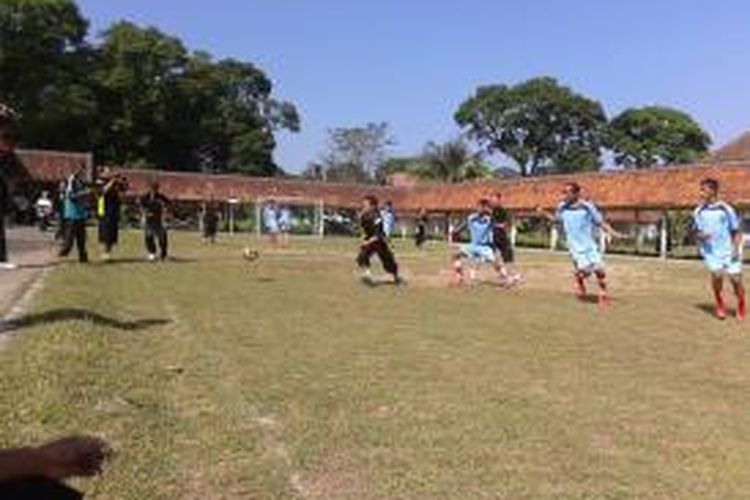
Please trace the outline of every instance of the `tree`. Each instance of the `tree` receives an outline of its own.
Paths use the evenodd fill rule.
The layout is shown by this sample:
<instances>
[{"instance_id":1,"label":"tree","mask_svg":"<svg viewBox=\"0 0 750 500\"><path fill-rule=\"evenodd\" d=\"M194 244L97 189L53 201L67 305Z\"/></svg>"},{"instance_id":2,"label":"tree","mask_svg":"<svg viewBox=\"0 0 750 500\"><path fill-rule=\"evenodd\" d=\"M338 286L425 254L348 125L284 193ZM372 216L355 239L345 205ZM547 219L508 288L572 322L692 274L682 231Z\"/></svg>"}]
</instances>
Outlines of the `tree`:
<instances>
[{"instance_id":1,"label":"tree","mask_svg":"<svg viewBox=\"0 0 750 500\"><path fill-rule=\"evenodd\" d=\"M607 146L613 150L616 164L626 167L642 168L680 163L689 163L697 160L708 151L711 143L710 137L692 117L686 113L672 108L656 106L627 109L612 120L608 127L606 140Z\"/></svg>"},{"instance_id":2,"label":"tree","mask_svg":"<svg viewBox=\"0 0 750 500\"><path fill-rule=\"evenodd\" d=\"M422 157L422 161L415 170L416 175L422 179L453 183L462 182L468 180L491 177L493 169L481 163L479 156L473 153L465 142L460 139L453 139L442 144L431 142L426 145Z\"/></svg>"},{"instance_id":3,"label":"tree","mask_svg":"<svg viewBox=\"0 0 750 500\"><path fill-rule=\"evenodd\" d=\"M93 120L97 113L96 101L87 80L91 61L91 52L85 41L88 24L72 0L1 0L0 5L0 96L14 106L24 117L17 126L20 144L51 148L83 149L88 147Z\"/></svg>"},{"instance_id":4,"label":"tree","mask_svg":"<svg viewBox=\"0 0 750 500\"><path fill-rule=\"evenodd\" d=\"M389 176L398 173L405 173L416 176L418 170L424 167L424 160L422 156L406 156L404 157L390 157L385 159L375 171L375 180L381 184L385 184Z\"/></svg>"},{"instance_id":5,"label":"tree","mask_svg":"<svg viewBox=\"0 0 750 500\"><path fill-rule=\"evenodd\" d=\"M454 116L457 123L489 153L503 153L514 160L523 176L534 175L545 169L570 172L597 169L600 164L600 152L606 119L602 106L598 102L575 93L570 88L559 85L554 78L542 77L529 80L515 86L497 85L479 87L474 95L461 104Z\"/></svg>"},{"instance_id":6,"label":"tree","mask_svg":"<svg viewBox=\"0 0 750 500\"><path fill-rule=\"evenodd\" d=\"M326 180L341 182L371 182L377 169L384 161L388 148L396 142L390 134L388 124L384 123L368 123L364 126L354 127L342 127L329 130L328 147L322 158Z\"/></svg>"},{"instance_id":7,"label":"tree","mask_svg":"<svg viewBox=\"0 0 750 500\"><path fill-rule=\"evenodd\" d=\"M27 147L92 150L98 162L212 172L226 171L257 175L277 175L282 171L274 162L275 134L281 130L298 131L300 118L293 104L272 99L273 85L265 73L253 64L232 59L213 61L209 54L201 52L190 53L179 39L152 28L143 28L127 21L112 24L93 45L86 42L88 24L72 0L0 0L0 95L24 115L19 127L19 143Z\"/></svg>"}]
</instances>

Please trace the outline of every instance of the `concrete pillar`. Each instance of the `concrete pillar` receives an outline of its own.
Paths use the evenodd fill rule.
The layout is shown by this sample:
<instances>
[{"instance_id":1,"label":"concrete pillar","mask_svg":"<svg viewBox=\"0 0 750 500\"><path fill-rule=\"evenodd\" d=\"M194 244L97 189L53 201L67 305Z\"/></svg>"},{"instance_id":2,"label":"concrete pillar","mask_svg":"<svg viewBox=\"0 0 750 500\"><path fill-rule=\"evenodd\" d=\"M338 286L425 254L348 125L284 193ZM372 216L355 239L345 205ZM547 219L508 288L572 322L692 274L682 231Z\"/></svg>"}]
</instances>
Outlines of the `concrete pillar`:
<instances>
[{"instance_id":1,"label":"concrete pillar","mask_svg":"<svg viewBox=\"0 0 750 500\"><path fill-rule=\"evenodd\" d=\"M316 208L316 232L319 237L324 237L325 233L325 222L324 205L323 201L318 201Z\"/></svg>"},{"instance_id":2,"label":"concrete pillar","mask_svg":"<svg viewBox=\"0 0 750 500\"><path fill-rule=\"evenodd\" d=\"M665 211L662 215L660 224L659 245L659 250L660 258L666 259L668 255L668 223L667 214Z\"/></svg>"},{"instance_id":3,"label":"concrete pillar","mask_svg":"<svg viewBox=\"0 0 750 500\"><path fill-rule=\"evenodd\" d=\"M260 238L262 234L262 223L261 210L262 208L259 200L256 200L255 207L255 217L256 231L256 235ZM233 222L230 222L230 227L233 227ZM232 218L233 221L233 215Z\"/></svg>"},{"instance_id":4,"label":"concrete pillar","mask_svg":"<svg viewBox=\"0 0 750 500\"><path fill-rule=\"evenodd\" d=\"M553 224L550 231L550 250L556 250L557 248L559 237L559 232L558 228L556 224Z\"/></svg>"}]
</instances>

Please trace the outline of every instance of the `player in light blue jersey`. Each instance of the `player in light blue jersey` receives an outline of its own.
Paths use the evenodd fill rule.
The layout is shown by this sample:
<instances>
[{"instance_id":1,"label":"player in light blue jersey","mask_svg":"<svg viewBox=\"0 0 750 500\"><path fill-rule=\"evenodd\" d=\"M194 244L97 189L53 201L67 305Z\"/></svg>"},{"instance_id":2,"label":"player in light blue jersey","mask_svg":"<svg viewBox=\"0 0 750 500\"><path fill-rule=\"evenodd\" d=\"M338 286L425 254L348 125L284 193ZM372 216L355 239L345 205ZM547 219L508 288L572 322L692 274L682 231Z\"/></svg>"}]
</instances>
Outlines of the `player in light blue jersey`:
<instances>
[{"instance_id":1,"label":"player in light blue jersey","mask_svg":"<svg viewBox=\"0 0 750 500\"><path fill-rule=\"evenodd\" d=\"M386 201L383 207L380 211L381 218L383 226L383 231L385 235L386 239L390 239L395 229L395 225L396 219L392 203L391 201Z\"/></svg>"},{"instance_id":2,"label":"player in light blue jersey","mask_svg":"<svg viewBox=\"0 0 750 500\"><path fill-rule=\"evenodd\" d=\"M453 257L455 276L455 284L465 284L464 260L467 259L473 263L475 267L483 263L491 263L500 276L501 270L501 264L495 251L493 243L493 236L494 222L492 216L492 208L488 199L482 199L478 202L477 211L468 216L466 220L453 230L451 237L453 238L465 229L469 229L470 243L460 246L459 250ZM475 269L471 269L470 274L470 279L474 277Z\"/></svg>"},{"instance_id":3,"label":"player in light blue jersey","mask_svg":"<svg viewBox=\"0 0 750 500\"><path fill-rule=\"evenodd\" d=\"M280 235L281 245L284 247L288 246L289 241L289 237L291 229L291 211L288 205L283 205L278 208L277 216L278 226L278 230Z\"/></svg>"},{"instance_id":4,"label":"player in light blue jersey","mask_svg":"<svg viewBox=\"0 0 750 500\"><path fill-rule=\"evenodd\" d=\"M737 299L736 317L741 320L746 316L745 293L742 277L743 240L739 220L734 209L729 205L719 199L719 182L709 178L700 182L700 195L702 202L695 210L693 215L695 232L700 243L700 252L705 264L711 273L711 282L715 300L715 311L717 318L724 320L727 315L723 292L724 275L728 275Z\"/></svg>"},{"instance_id":5,"label":"player in light blue jersey","mask_svg":"<svg viewBox=\"0 0 750 500\"><path fill-rule=\"evenodd\" d=\"M583 298L587 294L586 281L592 274L596 276L600 290L598 300L600 307L606 307L610 304L607 290L606 273L601 251L594 231L601 230L614 237L624 237L606 222L597 207L589 201L582 198L580 186L573 181L565 185L562 202L558 206L554 217L538 209L539 213L555 223L560 225L565 234L568 248L574 267L575 289L578 297Z\"/></svg>"},{"instance_id":6,"label":"player in light blue jersey","mask_svg":"<svg viewBox=\"0 0 750 500\"><path fill-rule=\"evenodd\" d=\"M280 230L279 223L279 208L275 200L271 199L263 208L261 212L261 222L264 230L265 230L272 245L276 246L278 242L278 235Z\"/></svg>"}]
</instances>

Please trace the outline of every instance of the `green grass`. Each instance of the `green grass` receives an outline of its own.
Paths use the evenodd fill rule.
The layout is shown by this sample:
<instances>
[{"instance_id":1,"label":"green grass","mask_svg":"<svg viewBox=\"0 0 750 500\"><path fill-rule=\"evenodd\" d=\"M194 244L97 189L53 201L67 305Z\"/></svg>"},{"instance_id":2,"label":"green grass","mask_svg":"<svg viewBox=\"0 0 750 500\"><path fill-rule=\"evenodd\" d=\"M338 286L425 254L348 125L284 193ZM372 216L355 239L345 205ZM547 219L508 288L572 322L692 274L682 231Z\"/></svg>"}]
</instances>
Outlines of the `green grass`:
<instances>
[{"instance_id":1,"label":"green grass","mask_svg":"<svg viewBox=\"0 0 750 500\"><path fill-rule=\"evenodd\" d=\"M33 443L65 433L86 432L104 436L119 452L102 477L78 484L94 498L138 499L247 498L377 499L552 498L746 498L750 487L750 416L746 389L750 380L750 342L745 325L717 322L700 307L710 301L705 273L697 262L662 263L655 259L609 258L614 307L606 313L569 296L569 264L563 254L520 253L520 264L528 283L514 292L483 284L469 289L447 288L447 249L437 244L423 254L398 241L400 261L411 282L406 288L360 286L353 269L354 240L296 240L288 251L265 252L254 265L238 259L242 238L203 248L191 234L174 234L174 249L181 261L165 264L65 265L52 272L33 309L44 320L29 326L0 352L0 445ZM140 256L140 240L136 233L128 235L120 255Z\"/></svg>"}]
</instances>

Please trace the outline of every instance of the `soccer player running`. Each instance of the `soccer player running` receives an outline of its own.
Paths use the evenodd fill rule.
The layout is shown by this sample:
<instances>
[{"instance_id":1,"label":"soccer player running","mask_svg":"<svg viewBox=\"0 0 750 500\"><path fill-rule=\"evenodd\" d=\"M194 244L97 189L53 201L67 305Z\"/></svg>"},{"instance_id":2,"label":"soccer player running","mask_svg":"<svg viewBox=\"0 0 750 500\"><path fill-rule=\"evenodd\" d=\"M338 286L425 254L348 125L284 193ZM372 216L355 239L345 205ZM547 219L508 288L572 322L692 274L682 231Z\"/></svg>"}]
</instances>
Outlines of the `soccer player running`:
<instances>
[{"instance_id":1,"label":"soccer player running","mask_svg":"<svg viewBox=\"0 0 750 500\"><path fill-rule=\"evenodd\" d=\"M738 217L734 209L719 198L719 182L708 177L700 182L700 194L702 202L693 213L695 230L700 244L700 251L704 261L711 274L711 283L715 299L715 312L717 319L726 320L727 313L723 293L724 274L728 276L733 287L737 302L736 318L742 320L746 317L745 292L742 277L743 240Z\"/></svg>"},{"instance_id":2,"label":"soccer player running","mask_svg":"<svg viewBox=\"0 0 750 500\"><path fill-rule=\"evenodd\" d=\"M461 246L458 252L453 255L453 264L455 272L455 285L461 285L466 283L464 265L464 259L469 259L473 264L491 263L501 279L501 283L504 283L501 261L495 250L493 239L494 226L491 206L489 200L483 198L478 201L477 211L469 215L467 219L454 229L451 235L451 241L464 229L468 228L470 237L469 244ZM475 276L475 269L471 268L469 275L469 281L473 280Z\"/></svg>"},{"instance_id":3,"label":"soccer player running","mask_svg":"<svg viewBox=\"0 0 750 500\"><path fill-rule=\"evenodd\" d=\"M508 233L511 222L511 213L502 205L502 193L494 192L491 197L493 228L493 242L496 254L499 259L500 274L506 286L512 286L517 284L522 280L522 276L512 268L514 261L514 252L512 243Z\"/></svg>"},{"instance_id":4,"label":"soccer player running","mask_svg":"<svg viewBox=\"0 0 750 500\"><path fill-rule=\"evenodd\" d=\"M370 286L375 285L370 266L371 256L377 254L385 271L393 276L394 283L398 285L403 284L403 280L400 276L397 262L387 240L384 230L382 217L378 207L378 201L375 196L369 195L363 198L363 206L359 216L359 221L364 239L360 246L360 250L356 261L362 273L362 282Z\"/></svg>"},{"instance_id":5,"label":"soccer player running","mask_svg":"<svg viewBox=\"0 0 750 500\"><path fill-rule=\"evenodd\" d=\"M580 298L584 298L587 294L586 281L592 274L596 277L599 288L598 303L600 307L605 308L610 305L610 301L607 288L606 273L601 252L595 238L594 233L595 228L599 228L612 237L624 237L624 235L614 230L603 218L599 210L592 202L581 198L581 188L575 181L565 184L562 201L558 206L556 214L553 216L545 212L539 207L536 211L553 222L561 225L566 237L569 252L575 268L574 273L576 295Z\"/></svg>"},{"instance_id":6,"label":"soccer player running","mask_svg":"<svg viewBox=\"0 0 750 500\"><path fill-rule=\"evenodd\" d=\"M157 260L157 244L158 242L159 260L166 261L168 254L168 235L165 223L166 212L168 211L170 203L167 197L163 195L160 191L159 183L155 181L150 184L149 191L139 199L139 203L141 208L144 227L144 239L149 261L153 262Z\"/></svg>"}]
</instances>

